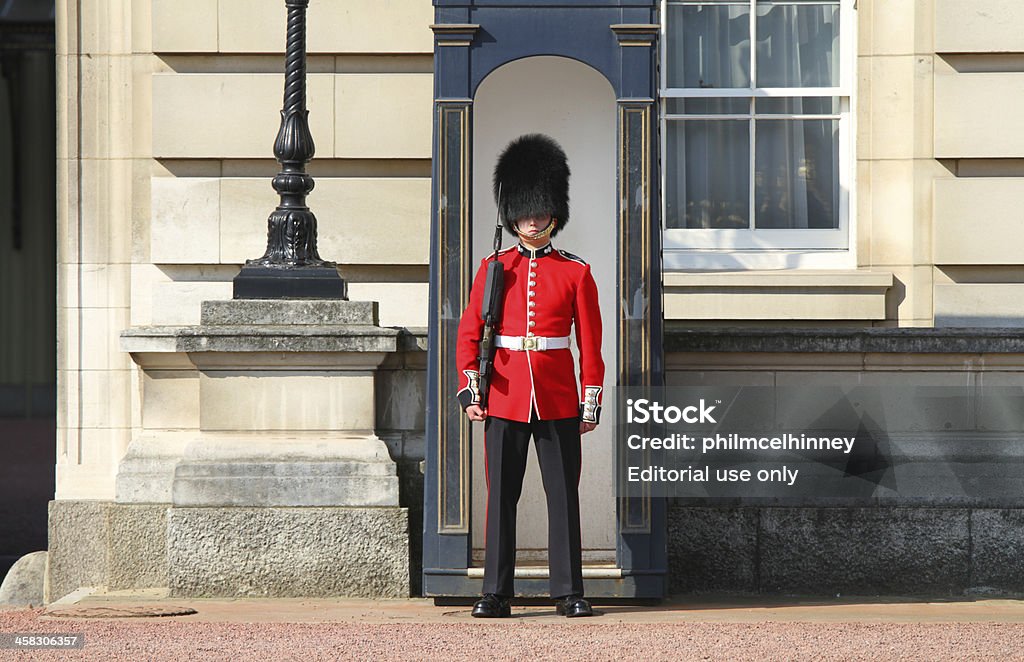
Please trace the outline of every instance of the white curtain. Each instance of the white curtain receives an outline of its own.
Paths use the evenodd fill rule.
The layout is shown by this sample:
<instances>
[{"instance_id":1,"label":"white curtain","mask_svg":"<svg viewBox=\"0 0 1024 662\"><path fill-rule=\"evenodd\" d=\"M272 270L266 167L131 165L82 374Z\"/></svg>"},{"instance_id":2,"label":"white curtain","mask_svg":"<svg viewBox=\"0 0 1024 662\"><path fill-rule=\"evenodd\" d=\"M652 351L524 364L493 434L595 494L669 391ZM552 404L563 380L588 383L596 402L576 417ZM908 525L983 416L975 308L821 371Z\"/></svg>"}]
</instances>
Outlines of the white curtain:
<instances>
[{"instance_id":1,"label":"white curtain","mask_svg":"<svg viewBox=\"0 0 1024 662\"><path fill-rule=\"evenodd\" d=\"M836 120L757 120L755 154L755 228L832 228L838 225L838 172L837 168L838 124ZM830 87L838 85L839 21L839 5L775 5L767 3L757 7L757 86L762 87ZM788 99L758 100L758 110L788 114L830 114L835 110L832 99L793 97Z\"/></svg>"},{"instance_id":2,"label":"white curtain","mask_svg":"<svg viewBox=\"0 0 1024 662\"><path fill-rule=\"evenodd\" d=\"M745 228L749 226L749 120L688 120L668 122L666 165L668 175L666 190L666 227L689 228ZM670 87L709 88L750 88L750 16L749 5L669 6L667 82ZM688 99L683 112L716 114L726 112L748 111L749 103L742 100Z\"/></svg>"},{"instance_id":3,"label":"white curtain","mask_svg":"<svg viewBox=\"0 0 1024 662\"><path fill-rule=\"evenodd\" d=\"M750 148L754 148L754 228L830 228L838 225L837 120L704 120L668 121L666 140L666 225L678 228L750 228ZM765 4L757 4L756 81L750 77L749 5L727 4L669 6L667 79L669 87L716 88L783 87L828 87L838 85L839 4ZM759 101L757 111L775 114L833 113L834 99L792 97ZM670 112L709 114L729 112L749 112L749 99L688 99L674 103L685 107ZM756 145L750 145L750 121L756 121Z\"/></svg>"}]
</instances>

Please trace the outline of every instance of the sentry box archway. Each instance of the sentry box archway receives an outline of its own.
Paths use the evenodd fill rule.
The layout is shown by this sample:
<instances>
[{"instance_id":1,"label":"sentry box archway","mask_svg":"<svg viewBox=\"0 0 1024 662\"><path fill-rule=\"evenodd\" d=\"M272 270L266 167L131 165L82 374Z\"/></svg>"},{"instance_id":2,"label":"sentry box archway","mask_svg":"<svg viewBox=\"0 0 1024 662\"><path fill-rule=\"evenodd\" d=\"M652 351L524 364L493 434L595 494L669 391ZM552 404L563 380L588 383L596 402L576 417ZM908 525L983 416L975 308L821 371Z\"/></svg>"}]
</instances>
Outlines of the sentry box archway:
<instances>
[{"instance_id":1,"label":"sentry box archway","mask_svg":"<svg viewBox=\"0 0 1024 662\"><path fill-rule=\"evenodd\" d=\"M658 32L656 0L435 0L434 104L425 488L423 546L423 589L426 596L472 596L480 593L482 570L478 515L473 517L474 457L482 448L456 402L455 347L458 319L467 301L474 268L488 251L495 206L488 193L494 156L510 137L533 130L549 133L564 144L573 173L571 188L572 220L558 239L590 261L602 293L607 386L648 387L663 384L660 221L657 163L656 61ZM599 430L584 437L584 475L580 486L584 512L584 579L588 596L653 598L664 596L666 581L665 502L645 496L614 497L614 388L610 388ZM547 574L542 553L531 560L530 549L521 549L516 576L517 595L547 595ZM520 547L530 546L534 533L520 516ZM526 486L520 512L530 512L529 493L542 500L539 487Z\"/></svg>"}]
</instances>

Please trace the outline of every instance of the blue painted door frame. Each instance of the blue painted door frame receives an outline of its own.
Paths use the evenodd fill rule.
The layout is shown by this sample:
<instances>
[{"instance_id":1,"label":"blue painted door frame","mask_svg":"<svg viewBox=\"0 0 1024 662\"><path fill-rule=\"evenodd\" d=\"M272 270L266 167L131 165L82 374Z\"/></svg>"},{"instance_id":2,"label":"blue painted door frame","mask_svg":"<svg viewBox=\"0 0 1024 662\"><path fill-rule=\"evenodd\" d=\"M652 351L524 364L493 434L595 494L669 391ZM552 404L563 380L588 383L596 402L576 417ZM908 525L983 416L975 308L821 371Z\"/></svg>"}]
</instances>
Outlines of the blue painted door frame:
<instances>
[{"instance_id":1,"label":"blue painted door frame","mask_svg":"<svg viewBox=\"0 0 1024 662\"><path fill-rule=\"evenodd\" d=\"M620 386L645 387L663 384L663 331L657 125L656 121L658 0L435 0L434 101L425 489L423 545L423 589L426 596L471 596L480 593L479 570L471 568L470 428L455 399L455 343L458 320L468 298L473 266L471 256L472 125L473 100L480 82L496 68L520 58L545 55L569 57L595 68L608 79L616 93L618 107L617 206L618 327L605 340L617 342L617 366L605 376ZM666 501L639 494L617 500L617 567L585 574L588 596L662 598L666 585ZM516 580L517 594L546 595L547 579L522 577Z\"/></svg>"}]
</instances>

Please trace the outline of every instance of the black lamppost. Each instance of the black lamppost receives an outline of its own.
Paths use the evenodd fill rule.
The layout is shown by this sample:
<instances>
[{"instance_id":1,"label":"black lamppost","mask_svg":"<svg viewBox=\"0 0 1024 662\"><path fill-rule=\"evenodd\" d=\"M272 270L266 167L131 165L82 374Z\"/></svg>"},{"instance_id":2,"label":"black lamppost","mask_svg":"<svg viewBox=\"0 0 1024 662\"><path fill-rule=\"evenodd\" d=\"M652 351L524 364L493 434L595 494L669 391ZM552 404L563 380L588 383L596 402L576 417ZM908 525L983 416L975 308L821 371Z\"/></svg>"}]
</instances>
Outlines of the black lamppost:
<instances>
[{"instance_id":1,"label":"black lamppost","mask_svg":"<svg viewBox=\"0 0 1024 662\"><path fill-rule=\"evenodd\" d=\"M314 180L305 170L305 166L314 156L315 146L309 129L306 105L306 10L310 0L285 0L288 13L284 103L279 131L274 146L274 153L283 170L271 182L280 197L280 203L268 218L267 250L261 258L248 260L233 281L233 299L323 298L346 299L346 283L338 274L335 263L322 260L317 251L317 220L306 204L306 197L314 187Z\"/></svg>"}]
</instances>

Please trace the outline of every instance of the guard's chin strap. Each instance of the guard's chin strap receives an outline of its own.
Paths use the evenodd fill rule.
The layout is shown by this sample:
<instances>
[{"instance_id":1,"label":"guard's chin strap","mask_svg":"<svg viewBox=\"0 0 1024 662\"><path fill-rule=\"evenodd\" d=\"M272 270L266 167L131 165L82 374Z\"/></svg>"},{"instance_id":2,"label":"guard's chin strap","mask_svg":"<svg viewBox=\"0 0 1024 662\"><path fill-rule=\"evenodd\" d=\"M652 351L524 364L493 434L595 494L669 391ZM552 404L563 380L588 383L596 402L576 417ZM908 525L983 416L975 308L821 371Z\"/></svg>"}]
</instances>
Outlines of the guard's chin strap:
<instances>
[{"instance_id":1,"label":"guard's chin strap","mask_svg":"<svg viewBox=\"0 0 1024 662\"><path fill-rule=\"evenodd\" d=\"M552 219L545 228L534 233L528 233L520 230L517 225L513 228L520 237L533 241L547 236L551 233L555 226L555 219Z\"/></svg>"}]
</instances>

